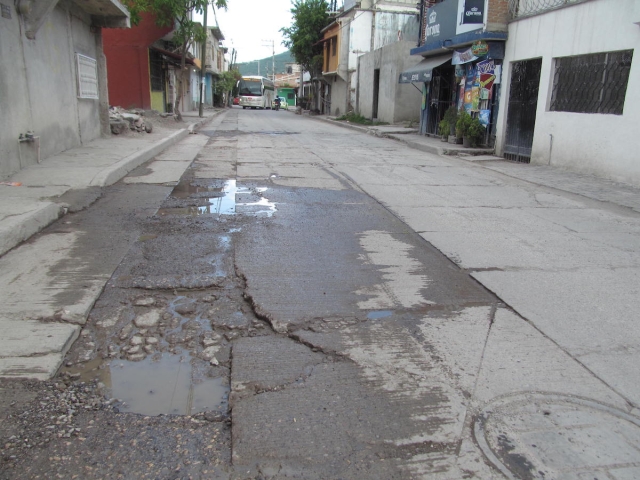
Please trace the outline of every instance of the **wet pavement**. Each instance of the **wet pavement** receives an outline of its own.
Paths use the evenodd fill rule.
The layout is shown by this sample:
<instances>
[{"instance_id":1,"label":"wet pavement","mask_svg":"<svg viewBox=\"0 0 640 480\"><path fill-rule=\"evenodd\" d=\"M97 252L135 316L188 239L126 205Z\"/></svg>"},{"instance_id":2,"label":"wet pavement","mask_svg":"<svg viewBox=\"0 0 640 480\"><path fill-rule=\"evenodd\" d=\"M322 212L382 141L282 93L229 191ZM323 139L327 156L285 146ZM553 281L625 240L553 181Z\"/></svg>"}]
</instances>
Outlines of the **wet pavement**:
<instances>
[{"instance_id":1,"label":"wet pavement","mask_svg":"<svg viewBox=\"0 0 640 480\"><path fill-rule=\"evenodd\" d=\"M523 273L561 277L580 268L634 267L637 251L629 239L619 252L583 240L571 253L563 249L569 219L573 230L597 235L603 225L616 225L624 234L640 223L635 214L589 203L585 209L574 196L520 182L459 160L424 154L381 138L364 135L287 113L233 109L105 191L103 198L88 209L50 227L33 242L64 237L84 271L58 266L61 278L74 277L77 292L64 291L64 305L85 305L79 282L109 277L57 376L51 383L37 384L5 381L0 386L0 400L8 413L1 430L1 478L78 477L131 478L620 478L636 478L640 470L640 433L634 382L587 368L588 356L598 353L592 345L579 353L564 332L577 326L538 320L540 302L505 302L525 292L516 288ZM617 325L608 323L599 338L614 343ZM504 289L485 287L503 282L503 274L516 276ZM546 250L531 245L545 241Z\"/></svg>"}]
</instances>

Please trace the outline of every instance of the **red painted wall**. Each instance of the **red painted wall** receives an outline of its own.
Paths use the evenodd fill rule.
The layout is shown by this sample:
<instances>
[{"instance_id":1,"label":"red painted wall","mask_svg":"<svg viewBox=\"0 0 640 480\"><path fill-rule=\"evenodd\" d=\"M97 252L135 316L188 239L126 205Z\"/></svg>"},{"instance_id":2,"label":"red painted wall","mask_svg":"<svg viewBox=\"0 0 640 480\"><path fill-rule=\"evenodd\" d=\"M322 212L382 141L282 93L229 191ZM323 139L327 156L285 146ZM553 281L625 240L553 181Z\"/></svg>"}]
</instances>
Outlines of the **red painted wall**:
<instances>
[{"instance_id":1,"label":"red painted wall","mask_svg":"<svg viewBox=\"0 0 640 480\"><path fill-rule=\"evenodd\" d=\"M127 108L136 108L151 109L148 47L171 31L173 27L160 27L155 24L154 17L150 14L142 14L140 24L129 29L103 29L103 47L107 62L107 74L109 98L109 105Z\"/></svg>"}]
</instances>

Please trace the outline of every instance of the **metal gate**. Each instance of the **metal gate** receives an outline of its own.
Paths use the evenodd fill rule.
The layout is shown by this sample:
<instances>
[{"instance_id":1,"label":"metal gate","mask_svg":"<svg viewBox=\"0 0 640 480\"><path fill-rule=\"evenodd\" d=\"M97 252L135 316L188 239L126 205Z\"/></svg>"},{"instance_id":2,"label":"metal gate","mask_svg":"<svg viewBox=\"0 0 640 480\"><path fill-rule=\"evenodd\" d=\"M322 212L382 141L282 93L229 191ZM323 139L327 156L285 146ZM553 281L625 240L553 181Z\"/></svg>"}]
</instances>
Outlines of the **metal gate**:
<instances>
[{"instance_id":1,"label":"metal gate","mask_svg":"<svg viewBox=\"0 0 640 480\"><path fill-rule=\"evenodd\" d=\"M426 133L431 134L438 135L438 129L439 123L443 118L446 111L450 106L455 105L456 86L454 81L455 77L451 65L446 65L442 67L436 68L432 71L432 78L430 86L430 95L428 108L427 127Z\"/></svg>"},{"instance_id":2,"label":"metal gate","mask_svg":"<svg viewBox=\"0 0 640 480\"><path fill-rule=\"evenodd\" d=\"M513 62L512 69L507 118L507 123L504 150L504 158L524 163L530 162L535 125L542 58L517 62Z\"/></svg>"}]
</instances>

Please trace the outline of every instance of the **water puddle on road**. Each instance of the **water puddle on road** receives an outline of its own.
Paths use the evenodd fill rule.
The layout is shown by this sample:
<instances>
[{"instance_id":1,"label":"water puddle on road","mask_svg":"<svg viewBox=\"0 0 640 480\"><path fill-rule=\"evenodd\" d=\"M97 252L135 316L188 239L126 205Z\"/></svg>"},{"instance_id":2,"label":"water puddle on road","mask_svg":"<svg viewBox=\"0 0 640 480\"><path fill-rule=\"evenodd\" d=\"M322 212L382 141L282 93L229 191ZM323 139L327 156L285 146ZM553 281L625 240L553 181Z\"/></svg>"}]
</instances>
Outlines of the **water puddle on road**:
<instances>
[{"instance_id":1,"label":"water puddle on road","mask_svg":"<svg viewBox=\"0 0 640 480\"><path fill-rule=\"evenodd\" d=\"M393 315L393 311L389 310L380 310L378 311L374 311L370 312L367 314L367 318L372 320L384 318L388 317Z\"/></svg>"},{"instance_id":2,"label":"water puddle on road","mask_svg":"<svg viewBox=\"0 0 640 480\"><path fill-rule=\"evenodd\" d=\"M105 361L101 359L96 359L83 365L82 370L77 367L65 369L70 373L81 373L81 380L88 381L96 379L103 383L109 392L110 397L119 400L118 407L120 411L145 415L191 415L202 412L217 411L223 413L227 411L229 389L228 380L222 377L208 378L196 372L196 367L192 363L192 358L188 353L178 354L163 353L150 356L141 361L115 360Z\"/></svg>"},{"instance_id":3,"label":"water puddle on road","mask_svg":"<svg viewBox=\"0 0 640 480\"><path fill-rule=\"evenodd\" d=\"M183 215L190 216L213 215L234 215L239 214L271 217L276 210L275 203L262 196L268 188L257 188L253 190L247 187L238 187L236 180L227 180L223 187L203 187L181 186L177 192L172 193L173 197L180 198L201 197L208 204L201 206L193 206L173 208L162 208L158 210L158 215ZM207 197L206 193L212 195Z\"/></svg>"},{"instance_id":4,"label":"water puddle on road","mask_svg":"<svg viewBox=\"0 0 640 480\"><path fill-rule=\"evenodd\" d=\"M113 361L109 368L109 380L104 382L111 391L111 396L122 401L119 411L150 415L168 414L189 415L205 411L218 410L226 410L229 390L226 380L222 378L192 380L193 371L190 355L177 355L163 354L159 360L151 356L140 362L133 362L121 360Z\"/></svg>"}]
</instances>

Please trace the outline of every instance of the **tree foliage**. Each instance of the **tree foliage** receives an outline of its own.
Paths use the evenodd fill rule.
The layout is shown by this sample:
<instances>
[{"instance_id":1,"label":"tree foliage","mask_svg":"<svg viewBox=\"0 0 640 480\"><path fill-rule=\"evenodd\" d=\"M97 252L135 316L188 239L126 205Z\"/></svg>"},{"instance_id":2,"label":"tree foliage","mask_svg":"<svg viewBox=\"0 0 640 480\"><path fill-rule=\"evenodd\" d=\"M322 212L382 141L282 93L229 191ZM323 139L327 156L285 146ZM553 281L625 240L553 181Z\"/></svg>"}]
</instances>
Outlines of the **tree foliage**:
<instances>
[{"instance_id":1,"label":"tree foliage","mask_svg":"<svg viewBox=\"0 0 640 480\"><path fill-rule=\"evenodd\" d=\"M237 82L241 77L240 72L236 69L231 69L233 70L226 71L220 74L216 81L215 86L215 94L221 94L231 92L235 86Z\"/></svg>"},{"instance_id":2,"label":"tree foliage","mask_svg":"<svg viewBox=\"0 0 640 480\"><path fill-rule=\"evenodd\" d=\"M322 38L321 30L328 26L331 20L328 14L329 5L326 0L292 0L292 6L291 11L294 21L291 26L280 30L285 38L282 44L289 49L296 60L305 70L314 73L322 68L323 44L319 43Z\"/></svg>"}]
</instances>

